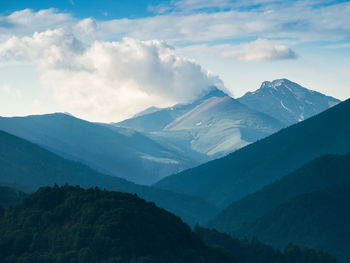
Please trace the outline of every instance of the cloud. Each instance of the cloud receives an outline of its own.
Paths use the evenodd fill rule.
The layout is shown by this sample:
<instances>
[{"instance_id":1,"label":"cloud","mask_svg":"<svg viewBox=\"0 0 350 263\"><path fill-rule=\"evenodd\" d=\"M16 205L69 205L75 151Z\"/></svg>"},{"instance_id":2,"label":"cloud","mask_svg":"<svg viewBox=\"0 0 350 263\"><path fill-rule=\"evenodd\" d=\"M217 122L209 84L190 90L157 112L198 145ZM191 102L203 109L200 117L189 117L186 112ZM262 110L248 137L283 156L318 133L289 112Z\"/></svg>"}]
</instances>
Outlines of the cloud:
<instances>
[{"instance_id":1,"label":"cloud","mask_svg":"<svg viewBox=\"0 0 350 263\"><path fill-rule=\"evenodd\" d=\"M12 86L9 84L4 84L2 88L2 90L6 93L10 93L12 90Z\"/></svg>"},{"instance_id":2,"label":"cloud","mask_svg":"<svg viewBox=\"0 0 350 263\"><path fill-rule=\"evenodd\" d=\"M312 5L313 1L308 2L302 1L287 1L289 4L271 2L259 8L245 9L236 8L219 10L208 12L166 12L166 14L151 17L134 19L117 19L105 21L99 21L98 25L101 33L116 38L124 36L129 36L140 39L163 39L174 44L178 43L185 44L193 44L201 42L214 42L224 40L251 38L286 39L292 39L300 43L314 41L337 41L341 39L346 39L350 32L350 18L349 14L350 6L350 2L347 2L329 6L323 6L316 8Z\"/></svg>"},{"instance_id":3,"label":"cloud","mask_svg":"<svg viewBox=\"0 0 350 263\"><path fill-rule=\"evenodd\" d=\"M350 2L332 3L317 0L309 1L286 1L264 0L235 1L221 0L215 1L201 0L172 1L170 5L149 6L149 10L153 10L157 15L149 17L133 19L114 19L95 21L91 18L80 21L69 14L53 9L41 10L37 12L27 9L15 12L7 16L0 16L0 41L8 39L11 35L23 36L59 27L68 30L73 28L74 33L80 37L79 32L87 34L93 32L95 40L120 40L124 37L131 37L143 40L156 39L161 39L173 44L196 44L204 42L250 38L285 39L292 39L299 42L322 41L331 41L346 40L350 32Z\"/></svg>"},{"instance_id":4,"label":"cloud","mask_svg":"<svg viewBox=\"0 0 350 263\"><path fill-rule=\"evenodd\" d=\"M107 121L117 121L132 115L148 106L168 106L177 102L187 102L193 100L207 89L214 85L223 88L223 84L220 79L204 69L193 61L177 56L173 47L162 41L142 41L130 38L126 38L118 42L96 41L90 45L86 45L64 29L57 29L35 34L31 37L14 37L0 45L0 56L16 59L29 59L37 66L41 76L41 83L46 87L52 88L55 96L69 111L78 116L92 120Z\"/></svg>"},{"instance_id":5,"label":"cloud","mask_svg":"<svg viewBox=\"0 0 350 263\"><path fill-rule=\"evenodd\" d=\"M205 9L210 8L225 8L232 7L232 1L230 0L218 0L214 1L208 0L179 0L174 3L174 7L176 10L180 10L185 11L183 10L189 11Z\"/></svg>"},{"instance_id":6,"label":"cloud","mask_svg":"<svg viewBox=\"0 0 350 263\"><path fill-rule=\"evenodd\" d=\"M9 95L13 98L14 98L18 99L22 97L22 93L21 90L13 88L10 84L7 83L2 86L2 90L5 94Z\"/></svg>"},{"instance_id":7,"label":"cloud","mask_svg":"<svg viewBox=\"0 0 350 263\"><path fill-rule=\"evenodd\" d=\"M221 56L226 57L235 57L243 61L270 61L277 60L294 59L297 57L294 51L290 48L284 45L273 43L275 42L263 39L259 39L249 43L245 43L237 46L233 46L229 49L227 49L221 53Z\"/></svg>"},{"instance_id":8,"label":"cloud","mask_svg":"<svg viewBox=\"0 0 350 263\"><path fill-rule=\"evenodd\" d=\"M49 28L56 27L59 25L61 26L65 24L74 22L75 20L71 15L67 13L61 12L57 9L51 8L37 11L31 9L27 9L16 11L7 16L0 16L0 21L3 26L0 26L0 32L2 33L9 29L14 30L14 33L18 33L23 32L28 33L28 31L39 31L46 30Z\"/></svg>"},{"instance_id":9,"label":"cloud","mask_svg":"<svg viewBox=\"0 0 350 263\"><path fill-rule=\"evenodd\" d=\"M350 48L350 43L339 43L335 44L332 44L324 46L324 48L333 49L343 49Z\"/></svg>"}]
</instances>

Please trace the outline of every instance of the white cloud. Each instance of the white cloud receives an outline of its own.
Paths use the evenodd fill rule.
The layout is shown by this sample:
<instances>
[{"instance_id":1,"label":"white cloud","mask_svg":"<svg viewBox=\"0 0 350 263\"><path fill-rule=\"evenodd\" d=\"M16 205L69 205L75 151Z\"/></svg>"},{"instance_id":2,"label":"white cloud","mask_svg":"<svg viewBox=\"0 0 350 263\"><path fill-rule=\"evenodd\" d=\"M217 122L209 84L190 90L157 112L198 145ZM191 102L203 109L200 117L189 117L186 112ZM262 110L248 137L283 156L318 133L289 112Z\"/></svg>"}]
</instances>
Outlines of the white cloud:
<instances>
[{"instance_id":1,"label":"white cloud","mask_svg":"<svg viewBox=\"0 0 350 263\"><path fill-rule=\"evenodd\" d=\"M4 92L9 94L12 90L12 86L9 84L4 84L2 88L2 89Z\"/></svg>"},{"instance_id":2,"label":"white cloud","mask_svg":"<svg viewBox=\"0 0 350 263\"><path fill-rule=\"evenodd\" d=\"M7 16L0 15L0 40L5 40L14 35L17 36L23 36L37 32L45 31L49 29L53 29L57 27L70 26L76 21L71 15L67 13L59 12L59 10L51 8L52 9L48 9L40 10L36 12L30 9L27 9L16 11Z\"/></svg>"},{"instance_id":3,"label":"white cloud","mask_svg":"<svg viewBox=\"0 0 350 263\"><path fill-rule=\"evenodd\" d=\"M231 48L227 49L220 54L224 57L235 57L243 61L268 61L288 59L295 59L296 55L294 51L290 48L284 45L274 43L273 41L269 41L264 39L259 39L250 43L246 43L236 46L232 46Z\"/></svg>"},{"instance_id":4,"label":"white cloud","mask_svg":"<svg viewBox=\"0 0 350 263\"><path fill-rule=\"evenodd\" d=\"M164 15L159 15L152 17L133 19L118 19L98 22L101 37L104 34L114 38L118 38L122 36L129 36L141 39L164 39L172 43L191 44L201 42L214 42L220 40L227 40L247 38L292 39L299 42L321 41L336 41L340 39L346 39L350 32L350 2L342 3L330 6L324 6L316 8L304 1L291 1L288 5L283 3L278 5L274 4L268 5L261 8L256 8L249 10L232 9L215 12L200 12L186 13L171 12Z\"/></svg>"},{"instance_id":5,"label":"white cloud","mask_svg":"<svg viewBox=\"0 0 350 263\"><path fill-rule=\"evenodd\" d=\"M161 39L173 44L191 44L206 41L212 41L248 38L291 39L300 42L319 41L337 41L341 39L345 40L350 33L350 2L321 6L319 1L290 1L260 0L236 1L220 0L216 1L200 0L183 0L174 2L170 7L163 4L158 7L148 7L158 12L166 12L167 14L150 17L133 19L117 19L98 21L88 18L80 21L69 14L53 9L42 10L37 12L27 9L15 12L7 16L0 16L0 41L8 39L11 35L23 36L63 26L67 30L72 29L74 33L80 37L84 34L88 36L93 34L93 38L101 40L119 40L126 36L143 40L156 39ZM208 12L196 10L211 7L220 8L215 12Z\"/></svg>"},{"instance_id":6,"label":"white cloud","mask_svg":"<svg viewBox=\"0 0 350 263\"><path fill-rule=\"evenodd\" d=\"M0 55L12 58L26 58L36 64L41 75L41 83L46 87L52 88L57 99L71 112L76 115L93 120L106 121L116 121L129 116L150 105L165 106L178 102L186 102L195 98L205 90L214 85L223 88L223 84L221 80L194 62L176 55L174 49L163 41L143 41L127 38L120 42L95 41L91 46L86 46L74 36L63 29L56 29L40 33L36 33L31 37L18 38L14 37L4 43L0 44Z\"/></svg>"},{"instance_id":7,"label":"white cloud","mask_svg":"<svg viewBox=\"0 0 350 263\"><path fill-rule=\"evenodd\" d=\"M10 84L7 83L2 86L2 89L5 94L12 96L10 97L12 97L17 99L22 97L22 93L21 90L13 88L14 87Z\"/></svg>"}]
</instances>

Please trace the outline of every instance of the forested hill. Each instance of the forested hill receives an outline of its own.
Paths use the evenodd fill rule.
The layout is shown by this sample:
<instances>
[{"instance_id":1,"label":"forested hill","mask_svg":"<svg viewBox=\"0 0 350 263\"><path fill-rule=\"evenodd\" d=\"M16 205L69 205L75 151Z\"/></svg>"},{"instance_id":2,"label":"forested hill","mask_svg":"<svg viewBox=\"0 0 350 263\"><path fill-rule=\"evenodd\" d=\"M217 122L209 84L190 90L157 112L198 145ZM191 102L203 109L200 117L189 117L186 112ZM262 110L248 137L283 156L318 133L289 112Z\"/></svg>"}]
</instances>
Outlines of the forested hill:
<instances>
[{"instance_id":1,"label":"forested hill","mask_svg":"<svg viewBox=\"0 0 350 263\"><path fill-rule=\"evenodd\" d=\"M40 189L16 205L8 208L0 219L0 263L40 262L89 263L93 262L116 263L166 262L171 263L234 263L235 259L227 254L208 247L201 241L181 219L166 211L131 194L93 189L85 190L79 187L68 186L62 187L57 186L52 188L48 187Z\"/></svg>"},{"instance_id":2,"label":"forested hill","mask_svg":"<svg viewBox=\"0 0 350 263\"><path fill-rule=\"evenodd\" d=\"M131 194L95 189L83 189L77 186L53 187L40 188L36 193L30 195L17 204L9 207L0 214L0 263L21 263L25 262L54 263L89 263L93 262L104 263L276 263L336 263L336 259L324 252L318 252L312 249L301 249L297 246L291 245L282 253L254 239L251 241L234 239L224 234L196 227L194 232L179 218L152 203L147 202Z\"/></svg>"},{"instance_id":3,"label":"forested hill","mask_svg":"<svg viewBox=\"0 0 350 263\"><path fill-rule=\"evenodd\" d=\"M335 263L338 261L332 256L324 251L319 251L309 248L303 248L291 243L286 246L284 250L277 250L272 247L261 242L256 237L249 240L246 238L241 240L230 236L224 233L217 232L216 230L202 228L197 226L194 231L207 245L218 248L233 255L239 263Z\"/></svg>"}]
</instances>

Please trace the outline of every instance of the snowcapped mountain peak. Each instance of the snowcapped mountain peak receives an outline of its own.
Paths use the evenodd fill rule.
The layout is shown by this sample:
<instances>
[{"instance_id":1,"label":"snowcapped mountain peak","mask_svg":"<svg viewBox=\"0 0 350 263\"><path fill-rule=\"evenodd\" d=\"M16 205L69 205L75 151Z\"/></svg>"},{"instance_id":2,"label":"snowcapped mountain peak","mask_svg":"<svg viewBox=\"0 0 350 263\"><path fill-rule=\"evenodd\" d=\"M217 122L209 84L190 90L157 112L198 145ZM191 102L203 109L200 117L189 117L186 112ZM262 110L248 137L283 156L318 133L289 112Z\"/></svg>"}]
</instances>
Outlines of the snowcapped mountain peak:
<instances>
[{"instance_id":1,"label":"snowcapped mountain peak","mask_svg":"<svg viewBox=\"0 0 350 263\"><path fill-rule=\"evenodd\" d=\"M339 103L340 101L334 98L322 94L318 92L307 89L298 84L287 79L278 79L273 81L264 81L259 89L253 92L249 92L239 99L240 102L252 108L256 109L276 118L288 125L301 121L325 110Z\"/></svg>"},{"instance_id":2,"label":"snowcapped mountain peak","mask_svg":"<svg viewBox=\"0 0 350 263\"><path fill-rule=\"evenodd\" d=\"M267 81L263 82L259 90L263 91L266 90L272 90L280 92L285 92L287 91L294 94L294 95L299 96L306 92L310 93L315 92L305 88L294 82L290 81L287 79L279 79L272 81L273 82Z\"/></svg>"}]
</instances>

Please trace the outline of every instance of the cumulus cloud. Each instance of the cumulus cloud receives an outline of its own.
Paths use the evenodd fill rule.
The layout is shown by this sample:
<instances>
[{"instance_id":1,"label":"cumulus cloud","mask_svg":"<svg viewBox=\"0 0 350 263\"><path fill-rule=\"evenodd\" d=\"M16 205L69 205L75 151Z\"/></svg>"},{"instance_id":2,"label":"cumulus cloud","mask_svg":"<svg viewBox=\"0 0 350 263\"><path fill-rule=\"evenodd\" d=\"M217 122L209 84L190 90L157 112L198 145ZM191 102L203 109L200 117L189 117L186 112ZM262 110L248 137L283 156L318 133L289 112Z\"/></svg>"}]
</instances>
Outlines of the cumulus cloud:
<instances>
[{"instance_id":1,"label":"cumulus cloud","mask_svg":"<svg viewBox=\"0 0 350 263\"><path fill-rule=\"evenodd\" d=\"M220 79L204 69L193 61L177 56L173 47L164 42L155 40L149 41L142 41L125 37L122 41L116 42L96 41L89 45L85 45L72 34L62 29L56 29L34 34L32 37L14 37L0 45L0 56L19 59L28 59L37 65L41 78L42 85L53 89L56 98L72 113L85 118L102 121L116 121L127 117L148 106L154 105L159 106L167 106L177 102L187 102L195 98L212 86L224 87Z\"/></svg>"},{"instance_id":2,"label":"cumulus cloud","mask_svg":"<svg viewBox=\"0 0 350 263\"><path fill-rule=\"evenodd\" d=\"M237 46L233 46L229 49L222 52L221 55L224 57L236 57L243 61L271 61L276 60L295 59L296 55L294 51L290 48L284 45L273 43L275 42L263 39L259 39L249 43L245 43Z\"/></svg>"}]
</instances>

